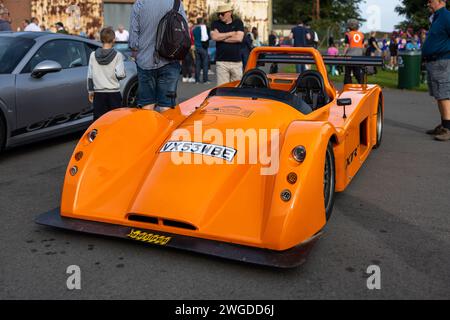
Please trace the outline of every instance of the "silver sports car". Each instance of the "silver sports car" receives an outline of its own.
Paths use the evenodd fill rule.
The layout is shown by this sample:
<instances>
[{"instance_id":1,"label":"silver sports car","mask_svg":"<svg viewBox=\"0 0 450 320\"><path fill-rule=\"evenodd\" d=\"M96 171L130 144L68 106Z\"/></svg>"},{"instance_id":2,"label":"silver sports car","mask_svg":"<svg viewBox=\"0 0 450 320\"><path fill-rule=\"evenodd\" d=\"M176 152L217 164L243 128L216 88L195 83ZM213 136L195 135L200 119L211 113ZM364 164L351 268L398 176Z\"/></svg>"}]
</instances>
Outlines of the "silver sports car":
<instances>
[{"instance_id":1,"label":"silver sports car","mask_svg":"<svg viewBox=\"0 0 450 320\"><path fill-rule=\"evenodd\" d=\"M41 32L0 32L0 150L17 145L85 129L92 121L92 107L88 100L88 95L86 81L88 64L90 53L98 48L102 44L81 37ZM124 54L127 77L121 81L121 89L124 106L133 106L137 90L137 73L135 63Z\"/></svg>"}]
</instances>

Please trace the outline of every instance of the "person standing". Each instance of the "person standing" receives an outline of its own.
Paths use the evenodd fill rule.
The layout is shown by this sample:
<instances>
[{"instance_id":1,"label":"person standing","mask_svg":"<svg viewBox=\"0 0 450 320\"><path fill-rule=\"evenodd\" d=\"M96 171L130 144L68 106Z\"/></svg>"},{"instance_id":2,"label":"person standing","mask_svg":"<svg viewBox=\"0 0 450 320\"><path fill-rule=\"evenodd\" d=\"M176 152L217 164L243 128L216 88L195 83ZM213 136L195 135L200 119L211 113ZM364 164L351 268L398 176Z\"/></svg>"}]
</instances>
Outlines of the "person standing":
<instances>
[{"instance_id":1,"label":"person standing","mask_svg":"<svg viewBox=\"0 0 450 320\"><path fill-rule=\"evenodd\" d=\"M279 41L277 36L275 32L272 30L269 36L268 41L269 46L273 47L278 46L279 46ZM272 74L278 73L279 70L278 65L277 63L272 63L269 70L269 73Z\"/></svg>"},{"instance_id":2,"label":"person standing","mask_svg":"<svg viewBox=\"0 0 450 320\"><path fill-rule=\"evenodd\" d=\"M30 25L29 23L24 30L25 31L37 32L41 32L41 28L39 26L39 21L36 17L32 17L30 21Z\"/></svg>"},{"instance_id":3,"label":"person standing","mask_svg":"<svg viewBox=\"0 0 450 320\"><path fill-rule=\"evenodd\" d=\"M327 55L332 56L338 56L339 54L339 50L336 46L334 42L331 42L328 49L327 50ZM335 65L331 65L330 68L331 72L331 76L338 76L339 74L339 72L337 70Z\"/></svg>"},{"instance_id":4,"label":"person standing","mask_svg":"<svg viewBox=\"0 0 450 320\"><path fill-rule=\"evenodd\" d=\"M427 131L427 134L434 135L436 140L443 141L450 141L450 13L446 8L446 0L428 0L428 6L432 14L432 23L428 35L422 48L422 52L423 58L426 63L426 68L428 72L428 85L430 95L436 99L439 109L441 117L441 123L435 129Z\"/></svg>"},{"instance_id":5,"label":"person standing","mask_svg":"<svg viewBox=\"0 0 450 320\"><path fill-rule=\"evenodd\" d=\"M195 49L194 44L193 27L193 23L190 21L188 24L190 37L191 45L190 49L188 53L185 57L182 62L182 81L183 83L187 82L191 83L195 83L195 77L194 79L193 74L195 75L196 71L195 70Z\"/></svg>"},{"instance_id":6,"label":"person standing","mask_svg":"<svg viewBox=\"0 0 450 320\"><path fill-rule=\"evenodd\" d=\"M398 69L397 65L398 49L397 37L394 35L392 35L391 38L389 45L390 59L389 68L396 71Z\"/></svg>"},{"instance_id":7,"label":"person standing","mask_svg":"<svg viewBox=\"0 0 450 320\"><path fill-rule=\"evenodd\" d=\"M241 58L241 46L244 36L244 26L242 20L233 18L233 9L231 5L227 4L223 5L220 5L217 10L219 19L213 22L211 26L211 36L212 40L216 41L216 63L217 83L219 86L225 83L241 80L243 72L243 64Z\"/></svg>"},{"instance_id":8,"label":"person standing","mask_svg":"<svg viewBox=\"0 0 450 320\"><path fill-rule=\"evenodd\" d=\"M163 16L173 8L174 0L136 0L133 6L130 19L130 30L129 45L136 59L137 66L139 87L138 92L138 106L154 110L155 106L162 112L176 105L173 96L176 92L181 69L180 62L176 60L169 60L162 57L157 57L155 52L157 31L159 23ZM185 10L182 2L180 0L180 5L179 12L187 22Z\"/></svg>"},{"instance_id":9,"label":"person standing","mask_svg":"<svg viewBox=\"0 0 450 320\"><path fill-rule=\"evenodd\" d=\"M344 55L351 56L364 56L364 34L359 31L359 22L355 19L350 19L347 24L348 26L349 32L346 33L345 38L345 44ZM352 72L355 77L358 83L362 85L363 79L363 71L361 67L355 67L345 66L344 84L352 84Z\"/></svg>"},{"instance_id":10,"label":"person standing","mask_svg":"<svg viewBox=\"0 0 450 320\"><path fill-rule=\"evenodd\" d=\"M255 27L253 27L251 32L253 36L253 47L257 47L262 46L261 42L259 38L259 33L257 28Z\"/></svg>"},{"instance_id":11,"label":"person standing","mask_svg":"<svg viewBox=\"0 0 450 320\"><path fill-rule=\"evenodd\" d=\"M307 47L309 42L312 39L311 34L308 30L304 25L302 20L300 20L297 26L293 28L292 29L289 38L294 40L294 47ZM296 72L298 73L302 73L306 70L306 66L302 64L296 64Z\"/></svg>"},{"instance_id":12,"label":"person standing","mask_svg":"<svg viewBox=\"0 0 450 320\"><path fill-rule=\"evenodd\" d=\"M57 33L64 34L68 34L67 30L65 28L63 23L61 22L57 22L55 25L57 31L55 32Z\"/></svg>"},{"instance_id":13,"label":"person standing","mask_svg":"<svg viewBox=\"0 0 450 320\"><path fill-rule=\"evenodd\" d=\"M245 70L246 66L250 53L253 49L253 37L251 33L249 32L249 28L245 26L244 31L244 36L243 41L242 41L240 50L241 58L243 66L243 70Z\"/></svg>"},{"instance_id":14,"label":"person standing","mask_svg":"<svg viewBox=\"0 0 450 320\"><path fill-rule=\"evenodd\" d=\"M271 31L270 36L269 34L268 42L269 46L274 47L274 46L278 46L279 44L278 38L275 32L276 31Z\"/></svg>"},{"instance_id":15,"label":"person standing","mask_svg":"<svg viewBox=\"0 0 450 320\"><path fill-rule=\"evenodd\" d=\"M115 32L110 28L103 28L100 33L102 47L91 53L89 60L87 81L88 83L89 101L93 103L94 115L94 122L104 114L114 109L122 106L122 97L120 91L120 85L119 80L125 79L126 75L122 54L116 51L113 47L115 39Z\"/></svg>"},{"instance_id":16,"label":"person standing","mask_svg":"<svg viewBox=\"0 0 450 320\"><path fill-rule=\"evenodd\" d=\"M208 51L209 41L208 43L209 38L208 31L203 19L204 18L197 18L197 24L193 30L193 34L195 46L195 61L196 65L195 70L195 79L197 83L200 83L200 75L202 69L203 71L203 83L209 83L208 77L209 61Z\"/></svg>"},{"instance_id":17,"label":"person standing","mask_svg":"<svg viewBox=\"0 0 450 320\"><path fill-rule=\"evenodd\" d=\"M120 24L115 32L116 41L119 42L128 42L129 38L129 33L122 24Z\"/></svg>"},{"instance_id":18,"label":"person standing","mask_svg":"<svg viewBox=\"0 0 450 320\"><path fill-rule=\"evenodd\" d=\"M8 10L6 8L2 7L1 9L0 7L0 31L12 31L10 18L10 14Z\"/></svg>"},{"instance_id":19,"label":"person standing","mask_svg":"<svg viewBox=\"0 0 450 320\"><path fill-rule=\"evenodd\" d=\"M376 38L376 31L372 31L370 34L370 37L368 41L368 45L366 53L367 56L371 56L373 57L377 56L381 56L382 51L378 44L378 42ZM377 70L378 71L376 67L369 67L366 69L369 75L377 74Z\"/></svg>"},{"instance_id":20,"label":"person standing","mask_svg":"<svg viewBox=\"0 0 450 320\"><path fill-rule=\"evenodd\" d=\"M314 31L310 25L306 25L305 27L310 35L310 38L308 42L307 40L307 46L310 47L317 49L319 45L319 38L317 33L315 30Z\"/></svg>"},{"instance_id":21,"label":"person standing","mask_svg":"<svg viewBox=\"0 0 450 320\"><path fill-rule=\"evenodd\" d=\"M31 22L27 19L24 19L21 24L21 26L20 28L19 26L17 31L24 31L29 24Z\"/></svg>"}]
</instances>

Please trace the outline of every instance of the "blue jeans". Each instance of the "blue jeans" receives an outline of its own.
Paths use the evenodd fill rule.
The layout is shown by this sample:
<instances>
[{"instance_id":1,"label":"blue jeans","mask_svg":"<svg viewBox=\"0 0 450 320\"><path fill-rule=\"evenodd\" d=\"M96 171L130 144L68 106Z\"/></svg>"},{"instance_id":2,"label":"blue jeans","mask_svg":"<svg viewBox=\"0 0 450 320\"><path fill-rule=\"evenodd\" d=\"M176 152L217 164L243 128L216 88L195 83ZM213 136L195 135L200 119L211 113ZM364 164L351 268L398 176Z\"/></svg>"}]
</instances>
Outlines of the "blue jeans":
<instances>
[{"instance_id":1,"label":"blue jeans","mask_svg":"<svg viewBox=\"0 0 450 320\"><path fill-rule=\"evenodd\" d=\"M306 70L306 66L302 64L296 64L296 72L300 74L304 72Z\"/></svg>"},{"instance_id":2,"label":"blue jeans","mask_svg":"<svg viewBox=\"0 0 450 320\"><path fill-rule=\"evenodd\" d=\"M168 94L172 92L176 93L178 81L179 80L181 67L179 62L174 62L157 69L145 70L137 66L139 87L138 90L138 105L143 106L151 104L155 104L160 107L172 107L176 105L175 99L167 96Z\"/></svg>"},{"instance_id":3,"label":"blue jeans","mask_svg":"<svg viewBox=\"0 0 450 320\"><path fill-rule=\"evenodd\" d=\"M203 70L203 82L207 82L208 80L209 59L207 50L201 47L199 48L196 47L195 51L196 59L195 76L196 82L200 82L200 71Z\"/></svg>"}]
</instances>

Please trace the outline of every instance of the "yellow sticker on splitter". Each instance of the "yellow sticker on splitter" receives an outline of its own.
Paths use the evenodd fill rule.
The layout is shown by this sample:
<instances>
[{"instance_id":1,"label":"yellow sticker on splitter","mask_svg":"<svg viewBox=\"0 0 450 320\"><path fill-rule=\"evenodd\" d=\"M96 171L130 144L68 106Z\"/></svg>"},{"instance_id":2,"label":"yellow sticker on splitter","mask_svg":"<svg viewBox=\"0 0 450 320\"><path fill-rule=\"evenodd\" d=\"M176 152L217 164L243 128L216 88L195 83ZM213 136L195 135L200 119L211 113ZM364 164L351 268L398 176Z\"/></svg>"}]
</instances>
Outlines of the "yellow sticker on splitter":
<instances>
[{"instance_id":1,"label":"yellow sticker on splitter","mask_svg":"<svg viewBox=\"0 0 450 320\"><path fill-rule=\"evenodd\" d=\"M160 245L166 245L171 239L171 237L162 236L155 234L154 234L132 229L130 233L126 235L128 238L139 241L149 243Z\"/></svg>"}]
</instances>

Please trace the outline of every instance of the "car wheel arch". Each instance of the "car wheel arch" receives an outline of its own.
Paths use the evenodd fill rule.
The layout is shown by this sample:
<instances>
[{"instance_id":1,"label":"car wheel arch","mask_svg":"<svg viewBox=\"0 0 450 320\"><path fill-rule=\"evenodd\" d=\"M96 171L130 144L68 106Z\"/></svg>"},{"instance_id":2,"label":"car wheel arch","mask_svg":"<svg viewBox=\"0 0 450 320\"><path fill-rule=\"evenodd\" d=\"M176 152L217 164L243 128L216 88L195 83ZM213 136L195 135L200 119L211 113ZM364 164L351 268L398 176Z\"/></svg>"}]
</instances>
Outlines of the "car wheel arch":
<instances>
[{"instance_id":1,"label":"car wheel arch","mask_svg":"<svg viewBox=\"0 0 450 320\"><path fill-rule=\"evenodd\" d=\"M125 86L123 93L123 102L124 106L129 107L130 107L128 104L128 96L132 88L135 84L138 84L138 76L136 75L129 80ZM136 94L136 99L137 97L137 92Z\"/></svg>"}]
</instances>

